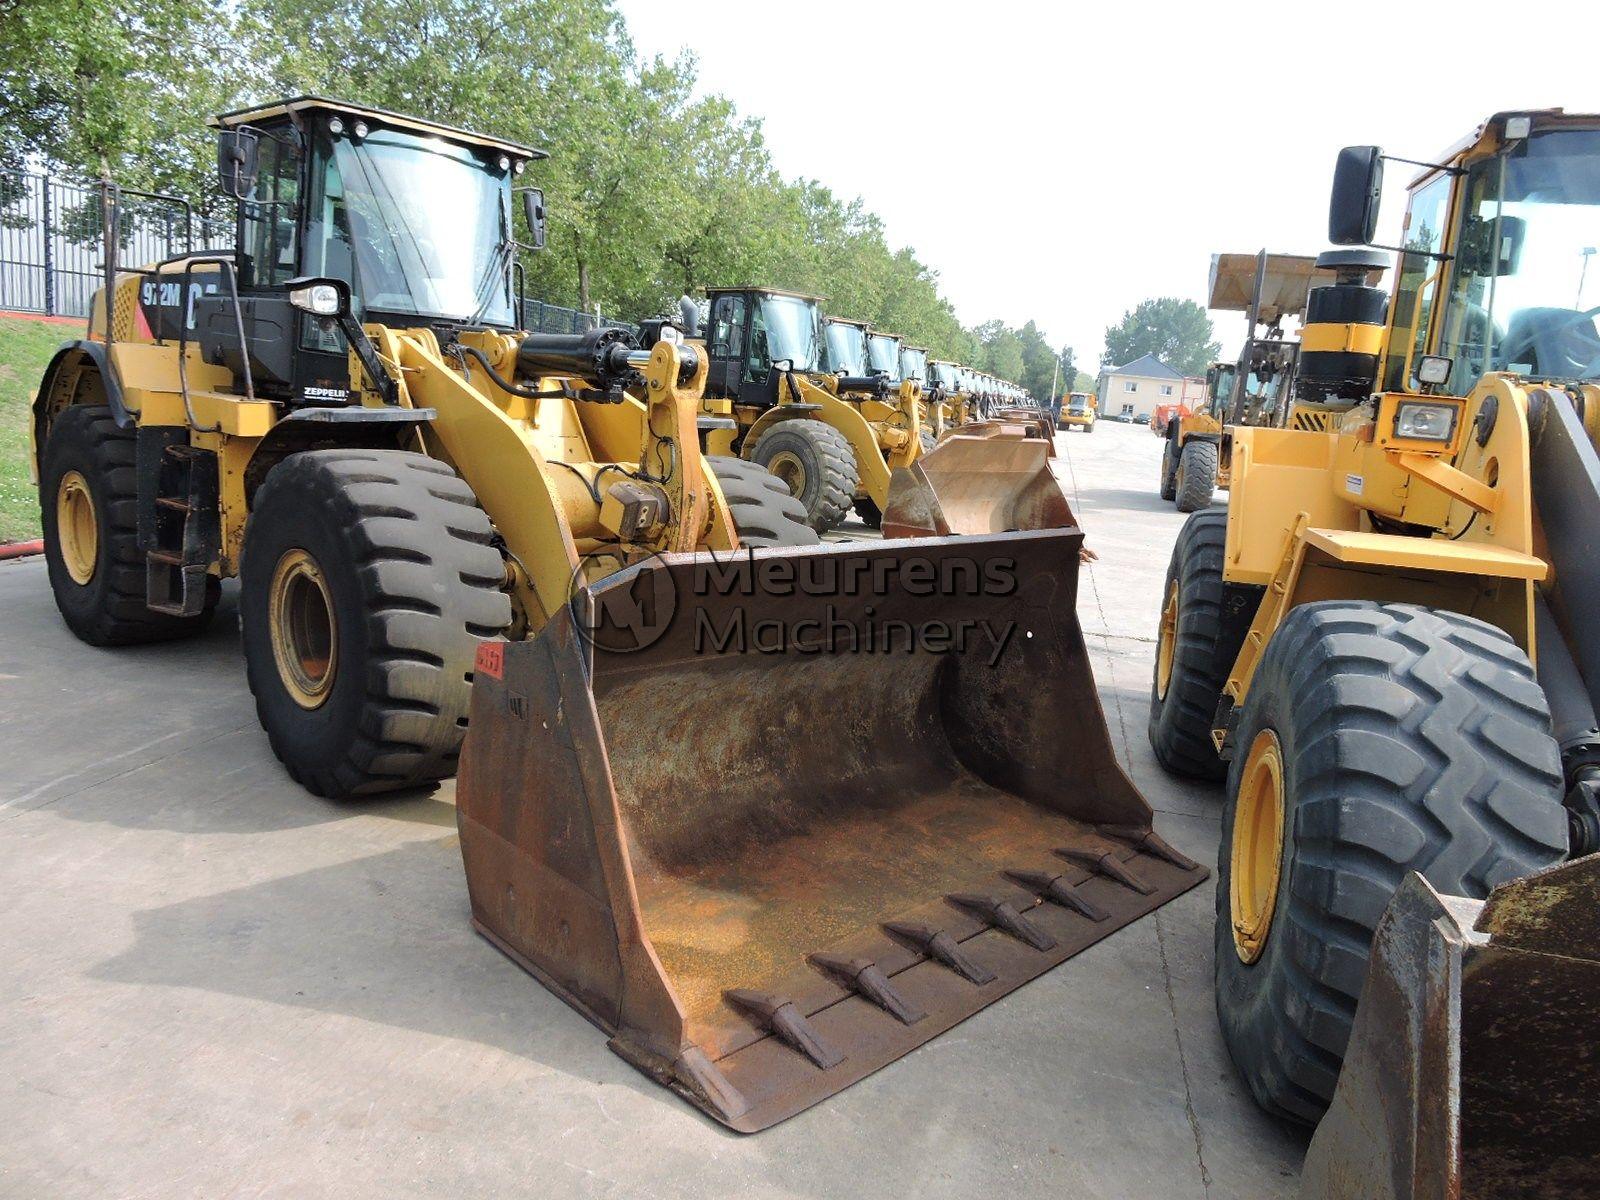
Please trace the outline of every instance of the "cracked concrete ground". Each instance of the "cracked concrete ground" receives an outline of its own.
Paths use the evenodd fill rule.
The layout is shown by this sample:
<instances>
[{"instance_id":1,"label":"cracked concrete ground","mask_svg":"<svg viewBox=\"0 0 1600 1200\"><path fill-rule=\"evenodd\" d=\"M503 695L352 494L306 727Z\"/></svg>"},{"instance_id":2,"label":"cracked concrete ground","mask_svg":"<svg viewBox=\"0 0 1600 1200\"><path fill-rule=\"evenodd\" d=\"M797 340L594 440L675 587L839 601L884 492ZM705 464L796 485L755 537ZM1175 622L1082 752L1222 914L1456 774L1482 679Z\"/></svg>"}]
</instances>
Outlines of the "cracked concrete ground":
<instances>
[{"instance_id":1,"label":"cracked concrete ground","mask_svg":"<svg viewBox=\"0 0 1600 1200\"><path fill-rule=\"evenodd\" d=\"M826 1103L754 1138L729 1134L624 1065L594 1029L470 931L450 789L356 805L322 802L290 784L269 753L244 682L231 599L210 633L189 644L105 652L75 642L56 617L40 559L0 565L0 1110L0 1197L613 1196L707 1197L1030 1196L1093 1198L1283 1197L1293 1195L1305 1137L1259 1114L1235 1077L1217 1032L1211 990L1212 887L1197 888ZM1102 560L1084 572L1079 606L1112 739L1170 841L1205 862L1215 859L1220 791L1170 780L1156 767L1143 734L1161 578L1180 517L1153 493L1159 444L1145 428L1103 422L1093 435L1063 434L1079 516Z\"/></svg>"}]
</instances>

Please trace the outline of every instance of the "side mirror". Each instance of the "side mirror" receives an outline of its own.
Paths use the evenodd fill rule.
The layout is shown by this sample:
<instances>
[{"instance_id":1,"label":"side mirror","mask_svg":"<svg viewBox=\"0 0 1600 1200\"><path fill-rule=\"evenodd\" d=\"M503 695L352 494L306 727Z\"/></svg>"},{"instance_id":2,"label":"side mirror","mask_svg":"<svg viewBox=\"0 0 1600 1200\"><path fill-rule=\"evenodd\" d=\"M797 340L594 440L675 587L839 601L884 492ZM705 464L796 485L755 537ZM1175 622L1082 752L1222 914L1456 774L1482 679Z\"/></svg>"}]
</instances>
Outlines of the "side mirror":
<instances>
[{"instance_id":1,"label":"side mirror","mask_svg":"<svg viewBox=\"0 0 1600 1200\"><path fill-rule=\"evenodd\" d=\"M289 302L293 308L314 316L339 319L350 314L350 287L344 280L328 277L301 277L289 281L284 285L288 295Z\"/></svg>"},{"instance_id":2,"label":"side mirror","mask_svg":"<svg viewBox=\"0 0 1600 1200\"><path fill-rule=\"evenodd\" d=\"M235 199L244 199L254 186L258 172L259 154L259 135L247 129L221 131L218 136L217 153L217 175L219 191Z\"/></svg>"},{"instance_id":3,"label":"side mirror","mask_svg":"<svg viewBox=\"0 0 1600 1200\"><path fill-rule=\"evenodd\" d=\"M1337 159L1330 201L1328 238L1336 245L1364 245L1372 242L1376 234L1383 170L1381 149L1375 145L1342 148Z\"/></svg>"},{"instance_id":4,"label":"side mirror","mask_svg":"<svg viewBox=\"0 0 1600 1200\"><path fill-rule=\"evenodd\" d=\"M531 247L535 250L543 250L546 244L546 220L543 190L531 187L520 190L524 214L531 240Z\"/></svg>"}]
</instances>

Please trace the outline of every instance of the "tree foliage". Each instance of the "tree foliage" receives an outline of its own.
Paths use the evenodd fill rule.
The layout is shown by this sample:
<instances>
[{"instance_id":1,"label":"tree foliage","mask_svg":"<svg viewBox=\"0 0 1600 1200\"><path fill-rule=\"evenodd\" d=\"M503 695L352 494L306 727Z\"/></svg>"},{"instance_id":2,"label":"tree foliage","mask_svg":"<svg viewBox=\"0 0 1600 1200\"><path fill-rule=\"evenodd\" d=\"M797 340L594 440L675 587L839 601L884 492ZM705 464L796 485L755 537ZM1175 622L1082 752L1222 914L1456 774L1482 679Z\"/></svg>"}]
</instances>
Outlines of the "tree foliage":
<instances>
[{"instance_id":1,"label":"tree foliage","mask_svg":"<svg viewBox=\"0 0 1600 1200\"><path fill-rule=\"evenodd\" d=\"M98 177L104 165L123 185L187 196L202 213L224 211L212 184L214 157L207 116L277 97L306 93L333 96L489 132L549 151L528 174L545 192L550 225L546 252L525 258L526 286L531 294L628 319L675 311L677 296L717 284L752 283L823 294L830 312L870 321L932 351L1023 384L1042 397L1056 374L1064 391L1075 372L1071 350L1050 347L1033 321L1016 330L996 321L964 329L930 265L887 240L881 219L860 200L840 197L819 181L785 179L771 161L759 120L742 114L724 96L696 96L694 59L640 56L610 0L148 0L132 6L101 0L0 0L0 168L31 162L83 178Z\"/></svg>"},{"instance_id":2,"label":"tree foliage","mask_svg":"<svg viewBox=\"0 0 1600 1200\"><path fill-rule=\"evenodd\" d=\"M1203 308L1193 301L1171 297L1145 299L1106 330L1103 365L1123 365L1149 353L1186 376L1204 375L1206 367L1220 354L1220 344L1213 339L1213 324Z\"/></svg>"}]
</instances>

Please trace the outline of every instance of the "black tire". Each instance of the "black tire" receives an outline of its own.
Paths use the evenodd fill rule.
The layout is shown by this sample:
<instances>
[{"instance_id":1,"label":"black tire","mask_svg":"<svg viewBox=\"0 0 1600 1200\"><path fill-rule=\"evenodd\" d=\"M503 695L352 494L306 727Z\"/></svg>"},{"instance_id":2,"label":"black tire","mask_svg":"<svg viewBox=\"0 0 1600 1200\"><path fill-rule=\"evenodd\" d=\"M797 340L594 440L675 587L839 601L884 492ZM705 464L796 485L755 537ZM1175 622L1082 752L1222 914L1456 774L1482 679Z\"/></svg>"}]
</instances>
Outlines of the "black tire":
<instances>
[{"instance_id":1,"label":"black tire","mask_svg":"<svg viewBox=\"0 0 1600 1200\"><path fill-rule=\"evenodd\" d=\"M208 626L221 591L217 579L208 579L203 612L191 617L176 617L147 608L145 555L137 545L136 431L118 427L107 406L70 406L55 418L48 434L41 465L40 504L48 576L58 609L73 634L91 645L110 646L156 642L195 634ZM80 476L92 501L96 538L93 571L84 583L76 582L66 564L57 517L57 500L63 478L71 471Z\"/></svg>"},{"instance_id":2,"label":"black tire","mask_svg":"<svg viewBox=\"0 0 1600 1200\"><path fill-rule=\"evenodd\" d=\"M505 566L489 521L469 487L445 463L411 452L349 449L292 454L273 469L256 494L246 528L241 566L241 626L249 685L273 750L292 777L318 796L339 797L427 784L454 775L466 726L472 674L479 643L501 636L513 618L509 597L501 588ZM298 551L309 555L325 581L337 641L324 697L316 707L303 706L292 694L275 659L271 619L274 575Z\"/></svg>"},{"instance_id":3,"label":"black tire","mask_svg":"<svg viewBox=\"0 0 1600 1200\"><path fill-rule=\"evenodd\" d=\"M807 523L805 507L790 492L782 480L758 464L727 456L710 456L706 459L720 486L742 545L756 547L813 545L821 542L820 535Z\"/></svg>"},{"instance_id":4,"label":"black tire","mask_svg":"<svg viewBox=\"0 0 1600 1200\"><path fill-rule=\"evenodd\" d=\"M1176 539L1162 591L1163 613L1176 583L1178 606L1176 633L1172 640L1171 667L1166 689L1162 692L1162 648L1167 635L1158 629L1156 662L1153 670L1147 735L1158 762L1167 771L1181 776L1215 781L1226 777L1227 765L1217 752L1211 735L1222 688L1242 645L1245 622L1223 623L1224 575L1227 511L1216 507L1190 515Z\"/></svg>"},{"instance_id":5,"label":"black tire","mask_svg":"<svg viewBox=\"0 0 1600 1200\"><path fill-rule=\"evenodd\" d=\"M1239 725L1219 856L1215 950L1217 1007L1224 1040L1259 1103L1271 1113L1313 1124L1327 1108L1348 1042L1374 928L1407 871L1417 870L1442 893L1481 898L1496 884L1560 861L1568 849L1561 766L1545 698L1526 655L1501 630L1465 616L1408 605L1329 600L1295 607L1271 639L1253 681ZM1248 749L1264 729L1278 737L1284 766L1284 838L1276 902L1259 959L1247 965L1235 949L1230 906L1235 810Z\"/></svg>"},{"instance_id":6,"label":"black tire","mask_svg":"<svg viewBox=\"0 0 1600 1200\"><path fill-rule=\"evenodd\" d=\"M1192 438L1183 446L1179 456L1177 473L1174 483L1174 497L1178 511L1186 513L1196 512L1210 505L1214 496L1218 474L1219 446L1213 442Z\"/></svg>"},{"instance_id":7,"label":"black tire","mask_svg":"<svg viewBox=\"0 0 1600 1200\"><path fill-rule=\"evenodd\" d=\"M1169 436L1164 443L1160 471L1160 498L1171 502L1176 496L1177 454L1177 443L1175 438Z\"/></svg>"},{"instance_id":8,"label":"black tire","mask_svg":"<svg viewBox=\"0 0 1600 1200\"><path fill-rule=\"evenodd\" d=\"M862 495L856 497L854 501L854 509L859 520L870 528L881 529L883 516L882 511L870 497Z\"/></svg>"},{"instance_id":9,"label":"black tire","mask_svg":"<svg viewBox=\"0 0 1600 1200\"><path fill-rule=\"evenodd\" d=\"M777 474L782 478L784 463L797 465L799 478L790 484L790 489L804 507L808 524L820 534L838 526L849 509L860 478L857 463L848 441L834 428L822 421L806 418L795 418L778 422L763 433L749 454L749 459L765 468L778 464Z\"/></svg>"}]
</instances>

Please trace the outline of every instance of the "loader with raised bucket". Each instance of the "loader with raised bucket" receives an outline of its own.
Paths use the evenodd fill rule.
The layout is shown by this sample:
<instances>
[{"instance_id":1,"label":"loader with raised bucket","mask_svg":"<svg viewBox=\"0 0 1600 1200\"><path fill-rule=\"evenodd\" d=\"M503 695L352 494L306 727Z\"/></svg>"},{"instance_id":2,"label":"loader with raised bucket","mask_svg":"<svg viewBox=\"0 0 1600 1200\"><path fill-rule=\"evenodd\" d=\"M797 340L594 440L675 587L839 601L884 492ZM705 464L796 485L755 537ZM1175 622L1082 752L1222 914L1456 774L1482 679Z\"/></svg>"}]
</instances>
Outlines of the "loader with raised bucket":
<instances>
[{"instance_id":1,"label":"loader with raised bucket","mask_svg":"<svg viewBox=\"0 0 1600 1200\"><path fill-rule=\"evenodd\" d=\"M1407 222L1381 342L1349 329L1322 378L1347 374L1359 355L1373 368L1358 398L1320 427L1234 427L1230 504L1191 515L1174 545L1160 621L1148 736L1160 763L1175 773L1226 781L1215 950L1218 1013L1227 1046L1258 1101L1272 1112L1313 1124L1324 1114L1348 1054L1367 1055L1356 1003L1382 911L1412 870L1438 893L1482 901L1496 886L1600 848L1600 637L1593 616L1600 579L1594 547L1600 528L1600 331L1600 297L1584 294L1577 271L1600 210L1600 118L1553 111L1498 113L1411 181ZM1330 209L1330 240L1346 247L1373 244L1384 157L1369 145L1340 153ZM1342 313L1358 325L1375 310L1364 301ZM1464 1064L1478 1051L1466 1040L1448 1043Z\"/></svg>"},{"instance_id":2,"label":"loader with raised bucket","mask_svg":"<svg viewBox=\"0 0 1600 1200\"><path fill-rule=\"evenodd\" d=\"M755 463L701 455L698 417L713 357L661 327L646 349L620 328L564 336L526 333L513 292L515 181L540 155L525 146L365 106L304 96L217 117L219 185L237 204L237 246L134 269L118 265L121 192L105 185L106 275L86 337L66 344L48 367L31 414L50 582L67 624L95 645L191 634L211 615L221 578L238 575L246 673L273 751L312 792L337 797L427 784L457 773L458 826L474 922L485 935L610 1034L616 1052L737 1129L759 1129L838 1090L1198 883L1206 874L1153 833L1151 810L1116 763L1073 608L1082 535L1066 512L1060 528L994 537L822 546L782 482ZM544 242L543 195L527 188L521 207L531 246ZM1067 708L1093 715L1043 739L1034 713Z\"/></svg>"}]
</instances>

